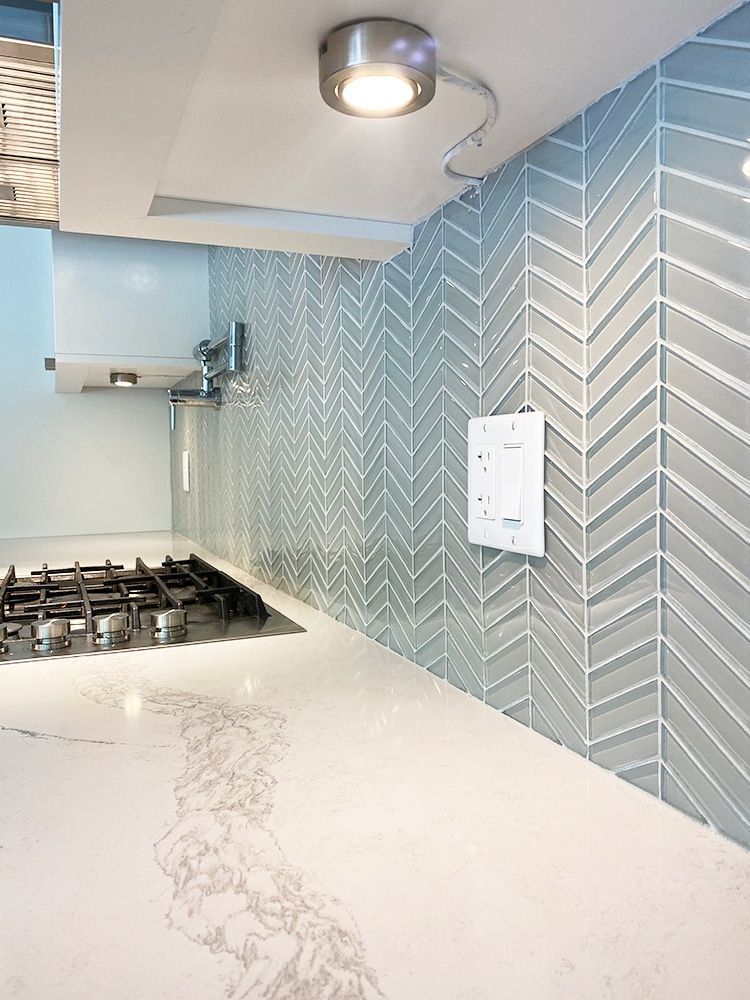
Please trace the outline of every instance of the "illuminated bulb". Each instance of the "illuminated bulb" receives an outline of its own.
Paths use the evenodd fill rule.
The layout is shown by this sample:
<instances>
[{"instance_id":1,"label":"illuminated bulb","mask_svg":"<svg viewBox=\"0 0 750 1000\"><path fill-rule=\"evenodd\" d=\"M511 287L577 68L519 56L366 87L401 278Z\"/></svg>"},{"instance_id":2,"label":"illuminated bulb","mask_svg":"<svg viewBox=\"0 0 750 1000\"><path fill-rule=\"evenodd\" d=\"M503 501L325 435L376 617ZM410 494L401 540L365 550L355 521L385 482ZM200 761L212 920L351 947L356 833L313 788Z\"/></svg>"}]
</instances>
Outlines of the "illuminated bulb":
<instances>
[{"instance_id":1,"label":"illuminated bulb","mask_svg":"<svg viewBox=\"0 0 750 1000\"><path fill-rule=\"evenodd\" d=\"M136 385L139 377L134 373L124 372L115 372L110 375L110 383L117 387L132 387Z\"/></svg>"},{"instance_id":2,"label":"illuminated bulb","mask_svg":"<svg viewBox=\"0 0 750 1000\"><path fill-rule=\"evenodd\" d=\"M400 76L376 75L362 75L344 80L337 89L340 99L347 105L356 111L372 114L389 114L401 110L410 104L420 94L418 85Z\"/></svg>"},{"instance_id":3,"label":"illuminated bulb","mask_svg":"<svg viewBox=\"0 0 750 1000\"><path fill-rule=\"evenodd\" d=\"M743 162L742 168L742 172L746 177L750 178L750 157Z\"/></svg>"}]
</instances>

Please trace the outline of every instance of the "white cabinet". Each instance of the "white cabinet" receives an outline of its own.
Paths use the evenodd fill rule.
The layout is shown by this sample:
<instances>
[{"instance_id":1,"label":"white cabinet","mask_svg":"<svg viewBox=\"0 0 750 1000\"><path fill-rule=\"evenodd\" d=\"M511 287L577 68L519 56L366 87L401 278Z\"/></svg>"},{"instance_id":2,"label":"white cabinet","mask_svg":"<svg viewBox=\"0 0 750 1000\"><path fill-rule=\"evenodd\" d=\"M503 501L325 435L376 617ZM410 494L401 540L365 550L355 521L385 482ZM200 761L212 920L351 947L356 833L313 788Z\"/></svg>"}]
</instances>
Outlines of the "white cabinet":
<instances>
[{"instance_id":1,"label":"white cabinet","mask_svg":"<svg viewBox=\"0 0 750 1000\"><path fill-rule=\"evenodd\" d=\"M202 246L55 232L53 236L54 311L55 317L55 388L57 392L79 392L85 386L109 386L110 373L121 369L139 376L139 387L167 388L199 367L192 355L194 345L209 336L207 248Z\"/></svg>"}]
</instances>

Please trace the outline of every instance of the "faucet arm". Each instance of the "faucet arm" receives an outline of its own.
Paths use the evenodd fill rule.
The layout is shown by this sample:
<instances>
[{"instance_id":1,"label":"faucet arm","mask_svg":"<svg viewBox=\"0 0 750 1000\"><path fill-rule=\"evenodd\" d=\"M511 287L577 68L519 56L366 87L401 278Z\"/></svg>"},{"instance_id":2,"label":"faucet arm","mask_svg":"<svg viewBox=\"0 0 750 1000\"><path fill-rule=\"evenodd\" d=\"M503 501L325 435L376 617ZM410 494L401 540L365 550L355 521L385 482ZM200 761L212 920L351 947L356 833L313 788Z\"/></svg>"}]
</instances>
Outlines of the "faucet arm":
<instances>
[{"instance_id":1,"label":"faucet arm","mask_svg":"<svg viewBox=\"0 0 750 1000\"><path fill-rule=\"evenodd\" d=\"M169 389L168 393L169 399L169 403L173 406L179 404L186 405L219 407L221 400L221 392L219 387L213 387L208 390L202 389Z\"/></svg>"},{"instance_id":2,"label":"faucet arm","mask_svg":"<svg viewBox=\"0 0 750 1000\"><path fill-rule=\"evenodd\" d=\"M212 342L208 339L204 339L196 345L193 351L193 356L203 365L207 364L210 358L212 351Z\"/></svg>"}]
</instances>

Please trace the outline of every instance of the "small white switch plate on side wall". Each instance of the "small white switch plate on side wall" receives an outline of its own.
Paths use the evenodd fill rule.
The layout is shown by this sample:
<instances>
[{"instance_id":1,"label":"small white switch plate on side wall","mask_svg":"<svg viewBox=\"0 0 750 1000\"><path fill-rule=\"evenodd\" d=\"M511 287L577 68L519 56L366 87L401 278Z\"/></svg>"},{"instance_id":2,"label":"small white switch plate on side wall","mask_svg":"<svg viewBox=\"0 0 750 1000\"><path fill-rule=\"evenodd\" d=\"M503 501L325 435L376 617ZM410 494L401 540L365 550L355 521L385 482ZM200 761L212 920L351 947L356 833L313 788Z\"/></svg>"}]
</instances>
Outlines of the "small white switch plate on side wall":
<instances>
[{"instance_id":1,"label":"small white switch plate on side wall","mask_svg":"<svg viewBox=\"0 0 750 1000\"><path fill-rule=\"evenodd\" d=\"M471 543L541 557L545 552L544 511L544 466L545 414L536 411L530 412L470 419L468 433L468 538Z\"/></svg>"},{"instance_id":2,"label":"small white switch plate on side wall","mask_svg":"<svg viewBox=\"0 0 750 1000\"><path fill-rule=\"evenodd\" d=\"M184 492L188 493L190 490L190 463L189 459L190 455L189 451L186 450L182 452L182 487Z\"/></svg>"}]
</instances>

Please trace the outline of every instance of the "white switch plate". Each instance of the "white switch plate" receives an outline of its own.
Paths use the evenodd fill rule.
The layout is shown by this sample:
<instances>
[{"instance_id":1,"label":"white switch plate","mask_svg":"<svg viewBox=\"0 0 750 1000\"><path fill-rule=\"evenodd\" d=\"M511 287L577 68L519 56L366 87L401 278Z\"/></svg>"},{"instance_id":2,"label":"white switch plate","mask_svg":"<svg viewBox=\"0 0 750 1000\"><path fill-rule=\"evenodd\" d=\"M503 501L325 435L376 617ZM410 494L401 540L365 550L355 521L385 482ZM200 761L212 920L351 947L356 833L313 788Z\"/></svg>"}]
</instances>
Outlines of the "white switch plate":
<instances>
[{"instance_id":1,"label":"white switch plate","mask_svg":"<svg viewBox=\"0 0 750 1000\"><path fill-rule=\"evenodd\" d=\"M471 543L541 557L545 552L544 509L544 461L545 415L538 411L470 419L468 431L468 538Z\"/></svg>"},{"instance_id":2,"label":"white switch plate","mask_svg":"<svg viewBox=\"0 0 750 1000\"><path fill-rule=\"evenodd\" d=\"M186 450L182 452L182 487L184 492L190 492L190 463L189 459L190 453Z\"/></svg>"}]
</instances>

